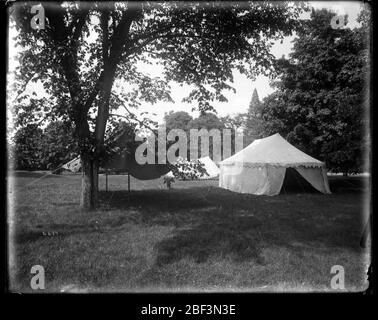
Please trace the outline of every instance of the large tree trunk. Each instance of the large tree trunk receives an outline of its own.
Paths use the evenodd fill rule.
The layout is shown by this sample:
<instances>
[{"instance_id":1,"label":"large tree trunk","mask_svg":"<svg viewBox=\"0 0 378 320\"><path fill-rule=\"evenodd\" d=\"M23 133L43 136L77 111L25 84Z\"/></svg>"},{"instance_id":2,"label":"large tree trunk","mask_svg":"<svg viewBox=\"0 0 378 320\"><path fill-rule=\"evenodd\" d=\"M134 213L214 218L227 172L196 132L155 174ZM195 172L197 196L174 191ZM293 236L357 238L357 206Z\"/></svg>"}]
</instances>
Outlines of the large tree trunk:
<instances>
[{"instance_id":1,"label":"large tree trunk","mask_svg":"<svg viewBox=\"0 0 378 320\"><path fill-rule=\"evenodd\" d=\"M98 204L98 159L99 154L103 151L104 145L104 137L109 111L109 103L110 95L115 73L115 67L113 66L109 71L104 73L104 78L100 86L100 100L98 104L98 110L96 122L95 133L96 144L93 146L95 150L92 157L86 155L82 156L82 166L83 170L82 183L81 208L85 210L92 210L97 208ZM89 136L89 127L82 128L79 124L79 129L84 131L78 134L84 137L84 139ZM81 119L81 123L86 123L86 119Z\"/></svg>"},{"instance_id":2,"label":"large tree trunk","mask_svg":"<svg viewBox=\"0 0 378 320\"><path fill-rule=\"evenodd\" d=\"M81 204L81 208L87 211L92 210L97 208L98 204L98 162L87 157L83 156L82 159L82 185Z\"/></svg>"}]
</instances>

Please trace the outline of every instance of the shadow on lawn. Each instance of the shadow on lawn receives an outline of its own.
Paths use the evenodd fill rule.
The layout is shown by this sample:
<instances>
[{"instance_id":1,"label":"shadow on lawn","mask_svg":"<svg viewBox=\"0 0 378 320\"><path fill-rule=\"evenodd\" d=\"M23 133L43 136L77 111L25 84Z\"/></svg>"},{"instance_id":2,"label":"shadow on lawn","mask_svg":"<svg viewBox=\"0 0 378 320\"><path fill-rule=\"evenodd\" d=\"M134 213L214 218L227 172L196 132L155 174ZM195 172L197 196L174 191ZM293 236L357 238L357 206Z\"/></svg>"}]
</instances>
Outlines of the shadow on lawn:
<instances>
[{"instance_id":1,"label":"shadow on lawn","mask_svg":"<svg viewBox=\"0 0 378 320\"><path fill-rule=\"evenodd\" d=\"M257 219L252 217L236 217L228 218L223 216L216 218L209 218L210 222L203 221L197 225L183 230L178 230L171 238L165 239L159 243L154 248L157 254L156 265L162 265L174 262L187 257L191 258L197 263L205 262L212 256L231 257L234 261L254 260L260 264L264 264L264 259L261 253L261 241L258 230L261 226L261 222Z\"/></svg>"},{"instance_id":2,"label":"shadow on lawn","mask_svg":"<svg viewBox=\"0 0 378 320\"><path fill-rule=\"evenodd\" d=\"M186 257L191 258L198 263L204 262L212 256L228 256L237 261L252 260L259 264L265 264L262 249L266 246L289 247L300 255L309 248L333 251L337 247L346 247L352 250L360 250L359 245L362 227L362 195L363 185L360 180L346 183L332 178L330 182L334 195L323 195L319 193L298 193L297 189L286 189L285 193L274 197L240 194L214 187L196 187L184 189L134 191L130 193L119 191L108 193L101 193L101 199L113 209L137 208L140 220L139 222L154 225L173 225L177 228L174 235L156 244L154 248L157 256L156 264L161 265L175 262Z\"/></svg>"}]
</instances>

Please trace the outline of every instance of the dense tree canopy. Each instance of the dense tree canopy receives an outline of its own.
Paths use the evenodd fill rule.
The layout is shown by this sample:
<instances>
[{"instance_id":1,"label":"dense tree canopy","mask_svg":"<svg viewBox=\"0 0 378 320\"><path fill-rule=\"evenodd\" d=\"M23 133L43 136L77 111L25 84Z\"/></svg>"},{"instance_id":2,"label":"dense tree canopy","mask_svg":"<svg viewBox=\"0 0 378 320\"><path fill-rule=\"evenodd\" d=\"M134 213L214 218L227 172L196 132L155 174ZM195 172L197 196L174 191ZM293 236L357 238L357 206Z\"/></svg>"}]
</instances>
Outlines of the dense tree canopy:
<instances>
[{"instance_id":1,"label":"dense tree canopy","mask_svg":"<svg viewBox=\"0 0 378 320\"><path fill-rule=\"evenodd\" d=\"M190 124L193 119L193 117L188 113L184 111L180 111L174 112L175 111L171 111L167 113L166 113L164 118L164 122L167 129L167 130L176 129L181 129L187 132L190 128Z\"/></svg>"},{"instance_id":2,"label":"dense tree canopy","mask_svg":"<svg viewBox=\"0 0 378 320\"><path fill-rule=\"evenodd\" d=\"M209 112L201 112L197 118L193 118L191 115L184 111L179 111L175 112L171 111L165 115L164 121L168 133L171 129L179 129L183 130L186 134L187 138L187 159L195 160L190 158L190 130L193 129L199 130L206 129L210 134L212 129L219 129L221 140L223 134L222 130L226 128L225 124L223 122L215 113ZM211 158L213 155L213 137L209 137L209 154ZM202 157L200 146L201 144L201 136L198 141L198 157Z\"/></svg>"},{"instance_id":3,"label":"dense tree canopy","mask_svg":"<svg viewBox=\"0 0 378 320\"><path fill-rule=\"evenodd\" d=\"M294 42L294 47L289 59L280 59L277 63L277 69L280 75L280 81L276 82L277 91L264 99L259 123L261 136L266 136L278 132L285 136L289 141L308 153L325 161L328 167L335 171L347 173L359 172L362 168L368 138L366 131L368 127L369 87L369 19L364 11L361 20L363 26L353 29L346 28L338 29L332 29L330 22L335 14L326 10L312 11L310 20L303 22L303 26Z\"/></svg>"},{"instance_id":4,"label":"dense tree canopy","mask_svg":"<svg viewBox=\"0 0 378 320\"><path fill-rule=\"evenodd\" d=\"M72 134L72 128L60 121L52 121L46 128L42 129L35 124L29 124L20 128L12 139L13 153L15 161L14 165L16 169L25 170L49 170L54 171L73 158L78 155L73 150L74 140Z\"/></svg>"},{"instance_id":5,"label":"dense tree canopy","mask_svg":"<svg viewBox=\"0 0 378 320\"><path fill-rule=\"evenodd\" d=\"M14 161L13 165L15 169L28 170L36 170L43 169L43 145L42 141L43 137L43 130L35 124L29 124L22 128L17 131L13 139L14 142L12 150Z\"/></svg>"},{"instance_id":6,"label":"dense tree canopy","mask_svg":"<svg viewBox=\"0 0 378 320\"><path fill-rule=\"evenodd\" d=\"M209 130L213 129L217 129L221 130L225 127L221 120L219 119L217 115L211 112L205 112L200 114L200 116L194 119L189 123L189 127L192 129L205 129Z\"/></svg>"},{"instance_id":7,"label":"dense tree canopy","mask_svg":"<svg viewBox=\"0 0 378 320\"><path fill-rule=\"evenodd\" d=\"M72 131L72 127L67 124L60 121L56 121L54 122L50 122L43 132L43 139L42 143L43 151L43 162L47 169L52 170L56 169L75 157L77 154L74 150L73 146L74 142Z\"/></svg>"},{"instance_id":8,"label":"dense tree canopy","mask_svg":"<svg viewBox=\"0 0 378 320\"><path fill-rule=\"evenodd\" d=\"M215 113L209 112L202 112L197 118L193 118L190 114L184 111L176 111L178 112L171 111L165 115L164 120L167 129L180 129L189 132L190 129L205 129L209 130L214 129L221 129L225 128L225 125L219 117Z\"/></svg>"}]
</instances>

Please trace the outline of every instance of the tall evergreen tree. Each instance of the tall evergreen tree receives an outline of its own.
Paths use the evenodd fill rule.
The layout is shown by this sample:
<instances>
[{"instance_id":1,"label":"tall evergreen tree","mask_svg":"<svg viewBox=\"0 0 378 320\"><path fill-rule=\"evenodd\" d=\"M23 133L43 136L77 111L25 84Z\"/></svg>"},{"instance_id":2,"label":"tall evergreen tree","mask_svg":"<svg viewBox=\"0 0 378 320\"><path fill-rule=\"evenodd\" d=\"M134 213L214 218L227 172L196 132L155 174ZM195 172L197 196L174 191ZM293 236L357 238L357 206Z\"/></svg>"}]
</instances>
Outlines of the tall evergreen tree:
<instances>
[{"instance_id":1,"label":"tall evergreen tree","mask_svg":"<svg viewBox=\"0 0 378 320\"><path fill-rule=\"evenodd\" d=\"M259 107L260 106L260 102L258 93L256 88L255 88L252 95L251 101L250 101L248 113L250 114L254 114Z\"/></svg>"},{"instance_id":2,"label":"tall evergreen tree","mask_svg":"<svg viewBox=\"0 0 378 320\"><path fill-rule=\"evenodd\" d=\"M260 125L260 109L261 105L256 87L253 92L251 100L249 105L248 112L246 118L246 128L247 142L251 142L256 139L259 138L259 134L261 130L259 129Z\"/></svg>"}]
</instances>

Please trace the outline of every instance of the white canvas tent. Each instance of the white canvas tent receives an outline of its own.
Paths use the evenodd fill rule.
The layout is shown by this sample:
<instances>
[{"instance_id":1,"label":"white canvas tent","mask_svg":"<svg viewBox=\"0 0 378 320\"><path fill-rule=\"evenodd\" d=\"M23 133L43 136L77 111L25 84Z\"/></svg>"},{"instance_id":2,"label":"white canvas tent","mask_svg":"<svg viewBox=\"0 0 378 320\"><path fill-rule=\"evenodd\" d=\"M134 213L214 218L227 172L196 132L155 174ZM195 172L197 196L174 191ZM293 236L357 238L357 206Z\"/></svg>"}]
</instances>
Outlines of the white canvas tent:
<instances>
[{"instance_id":1,"label":"white canvas tent","mask_svg":"<svg viewBox=\"0 0 378 320\"><path fill-rule=\"evenodd\" d=\"M234 155L220 162L220 169L219 186L235 192L259 195L268 195L272 196L280 193L286 173L286 168L293 168L317 190L325 194L330 193L325 165L324 163L306 154L293 146L277 133L277 134L261 139L256 140L245 148Z\"/></svg>"},{"instance_id":2,"label":"white canvas tent","mask_svg":"<svg viewBox=\"0 0 378 320\"><path fill-rule=\"evenodd\" d=\"M215 178L219 176L220 171L218 167L208 155L207 157L205 157L198 159L203 165L203 167L206 171L208 175L203 175L205 176L200 177L200 179L210 179Z\"/></svg>"},{"instance_id":3,"label":"white canvas tent","mask_svg":"<svg viewBox=\"0 0 378 320\"><path fill-rule=\"evenodd\" d=\"M202 163L203 167L206 171L208 175L204 174L203 176L199 176L198 179L212 179L218 177L220 172L219 168L208 155L207 157L200 158L199 157L198 162ZM180 172L187 176L187 179L191 179L190 178L192 174L196 175L195 169L191 168L179 168ZM174 178L174 175L172 171L169 171L165 176L165 177L170 178ZM191 162L180 158L179 159L180 163L185 162L189 164Z\"/></svg>"},{"instance_id":4,"label":"white canvas tent","mask_svg":"<svg viewBox=\"0 0 378 320\"><path fill-rule=\"evenodd\" d=\"M79 172L79 171L81 168L81 160L79 156L71 160L62 166L63 169L68 170L75 173Z\"/></svg>"}]
</instances>

